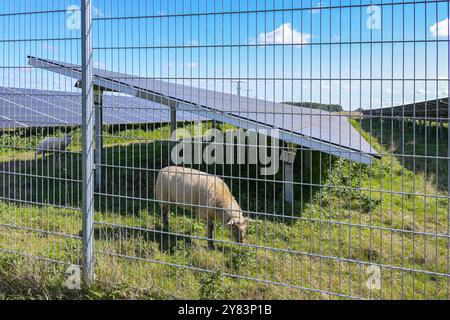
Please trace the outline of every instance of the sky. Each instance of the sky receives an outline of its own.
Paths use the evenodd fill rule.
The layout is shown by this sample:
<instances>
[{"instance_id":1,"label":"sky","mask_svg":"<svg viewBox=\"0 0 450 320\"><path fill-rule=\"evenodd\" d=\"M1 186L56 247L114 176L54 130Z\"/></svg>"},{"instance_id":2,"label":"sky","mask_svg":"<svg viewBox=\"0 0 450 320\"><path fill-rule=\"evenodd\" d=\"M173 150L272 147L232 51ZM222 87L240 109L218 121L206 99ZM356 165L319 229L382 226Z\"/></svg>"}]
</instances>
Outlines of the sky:
<instances>
[{"instance_id":1,"label":"sky","mask_svg":"<svg viewBox=\"0 0 450 320\"><path fill-rule=\"evenodd\" d=\"M296 101L341 104L346 110L367 109L448 97L449 87L449 1L410 1L272 0L94 0L94 47L95 67L220 91L236 93L237 80L243 80L241 95L273 101ZM68 0L14 1L0 0L0 86L10 86L43 89L74 91L72 79L27 67L27 54L72 63L80 63L79 1Z\"/></svg>"}]
</instances>

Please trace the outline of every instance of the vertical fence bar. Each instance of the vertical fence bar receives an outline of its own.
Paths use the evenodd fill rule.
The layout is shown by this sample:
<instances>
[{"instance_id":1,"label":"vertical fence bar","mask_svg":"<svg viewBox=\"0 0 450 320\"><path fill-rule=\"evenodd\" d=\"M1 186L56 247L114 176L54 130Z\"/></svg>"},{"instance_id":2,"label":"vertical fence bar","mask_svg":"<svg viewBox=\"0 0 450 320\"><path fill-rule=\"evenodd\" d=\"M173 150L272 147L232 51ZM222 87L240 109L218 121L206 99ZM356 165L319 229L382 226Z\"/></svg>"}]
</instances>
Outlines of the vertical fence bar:
<instances>
[{"instance_id":1,"label":"vertical fence bar","mask_svg":"<svg viewBox=\"0 0 450 320\"><path fill-rule=\"evenodd\" d=\"M102 131L103 125L103 90L95 87L94 91L95 119L95 177L95 187L98 192L102 192L102 170L103 148L103 135Z\"/></svg>"},{"instance_id":2,"label":"vertical fence bar","mask_svg":"<svg viewBox=\"0 0 450 320\"><path fill-rule=\"evenodd\" d=\"M93 228L94 202L94 130L93 85L93 52L92 29L92 5L91 0L82 0L82 33L81 37L82 45L82 145L82 190L83 236L82 240L83 262L83 281L86 286L93 280Z\"/></svg>"},{"instance_id":3,"label":"vertical fence bar","mask_svg":"<svg viewBox=\"0 0 450 320\"><path fill-rule=\"evenodd\" d=\"M447 97L447 120L446 118L447 126L447 193L448 197L447 202L447 216L450 216L450 99ZM447 274L450 273L450 241L447 237L447 252L446 256L447 262ZM448 70L447 71L447 95L450 95L450 62L447 65ZM450 59L450 22L447 26L448 28L447 59ZM449 296L450 288L449 290L450 284L450 277L447 277L447 296ZM449 18L450 16L450 4L447 4L447 11ZM450 230L450 219L447 219L447 230Z\"/></svg>"}]
</instances>

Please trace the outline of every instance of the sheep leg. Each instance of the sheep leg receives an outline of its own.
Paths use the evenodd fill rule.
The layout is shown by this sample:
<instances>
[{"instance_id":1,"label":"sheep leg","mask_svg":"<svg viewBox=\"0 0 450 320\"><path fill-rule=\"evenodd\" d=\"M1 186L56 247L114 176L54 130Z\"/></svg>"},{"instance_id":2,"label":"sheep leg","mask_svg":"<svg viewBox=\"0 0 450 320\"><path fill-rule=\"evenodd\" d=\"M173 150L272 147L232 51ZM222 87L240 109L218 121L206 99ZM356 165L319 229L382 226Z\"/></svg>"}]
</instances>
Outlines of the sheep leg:
<instances>
[{"instance_id":1,"label":"sheep leg","mask_svg":"<svg viewBox=\"0 0 450 320\"><path fill-rule=\"evenodd\" d=\"M169 206L167 205L161 205L162 212L163 218L163 223L164 227L169 227Z\"/></svg>"},{"instance_id":2,"label":"sheep leg","mask_svg":"<svg viewBox=\"0 0 450 320\"><path fill-rule=\"evenodd\" d=\"M210 221L208 221L207 231L208 245L208 249L211 250L215 250L215 246L214 243L213 238L214 222Z\"/></svg>"}]
</instances>

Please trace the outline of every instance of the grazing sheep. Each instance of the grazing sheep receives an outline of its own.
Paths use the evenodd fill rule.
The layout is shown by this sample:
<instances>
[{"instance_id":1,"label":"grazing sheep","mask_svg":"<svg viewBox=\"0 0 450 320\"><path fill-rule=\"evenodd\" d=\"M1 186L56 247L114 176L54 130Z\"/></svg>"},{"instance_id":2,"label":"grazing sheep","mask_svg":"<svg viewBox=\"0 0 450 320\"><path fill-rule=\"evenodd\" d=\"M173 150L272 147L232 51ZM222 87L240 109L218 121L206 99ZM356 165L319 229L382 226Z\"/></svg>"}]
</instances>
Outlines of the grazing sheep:
<instances>
[{"instance_id":1,"label":"grazing sheep","mask_svg":"<svg viewBox=\"0 0 450 320\"><path fill-rule=\"evenodd\" d=\"M58 152L65 151L70 144L72 140L72 136L66 134L62 137L51 137L44 140L39 143L36 148L36 160L38 156L38 155L42 154L43 158L45 155L45 153Z\"/></svg>"},{"instance_id":2,"label":"grazing sheep","mask_svg":"<svg viewBox=\"0 0 450 320\"><path fill-rule=\"evenodd\" d=\"M231 193L228 187L223 180L215 176L195 170L173 166L162 169L158 176L155 188L155 199L161 201L160 204L163 214L163 224L168 227L169 217L169 205L174 204L186 210L195 210L198 217L206 220L208 224L208 231L207 233L209 249L214 249L213 236L214 222L221 222L223 226L227 225L231 227L233 236L237 242L242 243L247 224L243 216L241 208Z\"/></svg>"}]
</instances>

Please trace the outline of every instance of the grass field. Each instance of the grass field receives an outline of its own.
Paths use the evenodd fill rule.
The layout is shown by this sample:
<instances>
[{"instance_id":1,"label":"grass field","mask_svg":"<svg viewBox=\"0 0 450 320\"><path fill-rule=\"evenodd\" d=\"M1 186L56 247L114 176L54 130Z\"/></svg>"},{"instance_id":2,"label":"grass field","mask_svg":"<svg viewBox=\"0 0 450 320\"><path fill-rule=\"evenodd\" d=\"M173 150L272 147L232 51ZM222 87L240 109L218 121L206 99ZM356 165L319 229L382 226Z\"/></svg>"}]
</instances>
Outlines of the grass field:
<instances>
[{"instance_id":1,"label":"grass field","mask_svg":"<svg viewBox=\"0 0 450 320\"><path fill-rule=\"evenodd\" d=\"M231 177L226 180L243 208L255 220L250 224L245 245L229 244L229 232L218 227L216 233L218 242L214 251L207 251L205 223L178 209L172 208L170 234L162 227L159 206L153 200L153 186L158 170L169 164L168 127L105 132L105 183L96 198L95 234L96 262L96 281L92 288L82 291L70 291L65 286L67 266L80 262L81 192L79 181L81 177L81 131L73 130L74 141L67 155L51 156L35 161L32 150L41 137L39 133L31 137L3 133L0 151L1 170L0 204L0 298L156 298L329 299L355 297L374 299L449 298L449 201L447 193L447 165L445 160L436 160L435 156L447 157L447 143L438 141L437 134L413 136L413 128L405 128L405 136L388 122L353 120L353 124L376 149L385 155L369 167L313 152L312 163L319 164L302 172L302 157L297 157L295 176L303 179L295 189L296 200L292 207L282 202L281 173L271 181L256 182L258 168L254 166L200 166L200 169ZM370 276L368 267L373 264L381 266L381 290L368 290L366 283ZM66 262L62 264L29 259L27 255ZM3 172L22 173L21 177Z\"/></svg>"}]
</instances>

